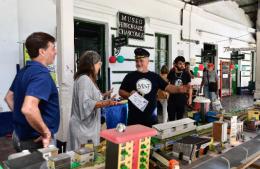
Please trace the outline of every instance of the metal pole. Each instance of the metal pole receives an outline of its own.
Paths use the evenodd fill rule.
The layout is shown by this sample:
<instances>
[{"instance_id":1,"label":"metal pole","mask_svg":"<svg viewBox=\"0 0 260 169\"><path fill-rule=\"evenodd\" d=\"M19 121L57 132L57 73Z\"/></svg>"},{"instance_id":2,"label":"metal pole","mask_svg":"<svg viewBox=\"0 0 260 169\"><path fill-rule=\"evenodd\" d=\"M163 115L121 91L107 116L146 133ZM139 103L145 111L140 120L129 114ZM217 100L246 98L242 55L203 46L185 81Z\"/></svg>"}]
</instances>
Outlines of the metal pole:
<instances>
[{"instance_id":1,"label":"metal pole","mask_svg":"<svg viewBox=\"0 0 260 169\"><path fill-rule=\"evenodd\" d=\"M256 29L257 29L256 36L256 65L260 65L260 1L258 1L258 10L257 14ZM255 77L256 79L256 83L255 81L256 88L254 96L255 101L256 100L260 100L260 66L256 66L256 72L255 70L256 75Z\"/></svg>"}]
</instances>

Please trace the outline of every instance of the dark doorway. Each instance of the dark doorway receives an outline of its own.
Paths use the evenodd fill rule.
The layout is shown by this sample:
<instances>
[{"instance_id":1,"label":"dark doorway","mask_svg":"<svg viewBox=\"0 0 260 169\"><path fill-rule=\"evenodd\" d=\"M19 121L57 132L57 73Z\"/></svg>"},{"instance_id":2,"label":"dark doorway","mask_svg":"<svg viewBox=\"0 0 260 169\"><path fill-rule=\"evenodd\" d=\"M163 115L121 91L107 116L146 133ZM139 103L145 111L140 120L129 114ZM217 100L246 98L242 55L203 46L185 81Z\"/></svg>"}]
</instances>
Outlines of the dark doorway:
<instances>
[{"instance_id":1,"label":"dark doorway","mask_svg":"<svg viewBox=\"0 0 260 169\"><path fill-rule=\"evenodd\" d=\"M168 45L169 43L169 39L168 35L160 34L156 33L155 36L155 68L155 72L159 74L160 74L160 71L163 65L169 66L169 49Z\"/></svg>"},{"instance_id":2,"label":"dark doorway","mask_svg":"<svg viewBox=\"0 0 260 169\"><path fill-rule=\"evenodd\" d=\"M240 72L235 68L231 71L232 79L232 94L237 95L235 94L240 94L238 93L239 91L237 89L238 83L238 79L241 79L238 77L239 75L238 73ZM236 59L231 59L231 63L235 65L238 64L238 60Z\"/></svg>"},{"instance_id":3,"label":"dark doorway","mask_svg":"<svg viewBox=\"0 0 260 169\"><path fill-rule=\"evenodd\" d=\"M216 47L216 45L212 44L210 44L204 43L203 49L202 51L202 55L203 63L211 63L215 64L216 50L217 52Z\"/></svg>"},{"instance_id":4,"label":"dark doorway","mask_svg":"<svg viewBox=\"0 0 260 169\"><path fill-rule=\"evenodd\" d=\"M102 91L106 91L106 70L105 72L106 67L105 46L105 25L88 22L86 22L78 20L74 20L74 33L75 53L74 61L75 63L75 72L77 71L77 67L79 59L82 53L87 50L93 50L97 52L101 55L102 62L103 62L98 79L97 83L99 87Z\"/></svg>"}]
</instances>

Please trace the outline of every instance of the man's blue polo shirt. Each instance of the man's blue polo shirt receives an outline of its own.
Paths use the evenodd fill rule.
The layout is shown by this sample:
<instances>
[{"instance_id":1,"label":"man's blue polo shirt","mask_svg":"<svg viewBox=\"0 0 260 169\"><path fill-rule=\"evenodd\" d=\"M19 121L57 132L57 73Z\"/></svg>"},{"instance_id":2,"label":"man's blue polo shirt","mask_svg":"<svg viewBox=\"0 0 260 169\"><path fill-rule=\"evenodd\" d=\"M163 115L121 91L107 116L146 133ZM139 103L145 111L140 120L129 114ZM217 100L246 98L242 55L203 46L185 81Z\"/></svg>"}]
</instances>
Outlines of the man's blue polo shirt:
<instances>
[{"instance_id":1,"label":"man's blue polo shirt","mask_svg":"<svg viewBox=\"0 0 260 169\"><path fill-rule=\"evenodd\" d=\"M58 95L58 91L54 82L50 75L49 70L45 66L38 62L34 61L28 61L25 67L19 71L14 80L10 88L10 90L14 92L14 110L13 115L14 125L14 129L20 140L25 140L35 138L41 135L30 126L25 117L22 113L21 110L24 100L25 96L34 96L40 100L39 107L41 114L43 120L48 127L52 134L52 135L56 133L58 129L60 120L59 104Z\"/></svg>"}]
</instances>

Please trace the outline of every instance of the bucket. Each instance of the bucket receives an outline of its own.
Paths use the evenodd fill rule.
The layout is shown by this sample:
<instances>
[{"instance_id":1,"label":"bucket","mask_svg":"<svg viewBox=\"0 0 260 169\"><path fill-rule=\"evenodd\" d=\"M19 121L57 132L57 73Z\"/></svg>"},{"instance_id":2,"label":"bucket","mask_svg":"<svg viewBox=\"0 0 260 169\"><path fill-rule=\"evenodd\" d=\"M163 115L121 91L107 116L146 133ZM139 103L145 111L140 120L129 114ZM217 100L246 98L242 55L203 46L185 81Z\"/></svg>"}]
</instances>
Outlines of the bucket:
<instances>
[{"instance_id":1,"label":"bucket","mask_svg":"<svg viewBox=\"0 0 260 169\"><path fill-rule=\"evenodd\" d=\"M198 112L199 111L201 115L201 118L202 122L205 122L205 118L206 114L209 110L210 104L210 100L207 98L199 96L197 96L194 100L195 105L195 109L196 107Z\"/></svg>"},{"instance_id":2,"label":"bucket","mask_svg":"<svg viewBox=\"0 0 260 169\"><path fill-rule=\"evenodd\" d=\"M200 103L200 110L199 111L201 115L202 122L206 122L205 121L206 114L209 110L210 103Z\"/></svg>"}]
</instances>

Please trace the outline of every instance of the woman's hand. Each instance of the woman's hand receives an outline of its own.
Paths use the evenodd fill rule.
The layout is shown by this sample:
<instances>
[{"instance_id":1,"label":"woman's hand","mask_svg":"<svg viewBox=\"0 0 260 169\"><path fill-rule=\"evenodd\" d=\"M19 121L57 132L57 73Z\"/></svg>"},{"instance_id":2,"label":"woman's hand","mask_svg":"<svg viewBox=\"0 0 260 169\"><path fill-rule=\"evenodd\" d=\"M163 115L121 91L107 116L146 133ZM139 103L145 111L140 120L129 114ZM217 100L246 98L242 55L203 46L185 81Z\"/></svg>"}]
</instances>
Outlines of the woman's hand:
<instances>
[{"instance_id":1,"label":"woman's hand","mask_svg":"<svg viewBox=\"0 0 260 169\"><path fill-rule=\"evenodd\" d=\"M112 96L111 99L106 100L103 102L106 102L106 106L114 106L118 104L118 101L115 101L116 94Z\"/></svg>"},{"instance_id":2,"label":"woman's hand","mask_svg":"<svg viewBox=\"0 0 260 169\"><path fill-rule=\"evenodd\" d=\"M113 88L111 88L111 89L102 94L104 98L110 98L112 93L113 93Z\"/></svg>"},{"instance_id":3,"label":"woman's hand","mask_svg":"<svg viewBox=\"0 0 260 169\"><path fill-rule=\"evenodd\" d=\"M106 100L109 107L110 106L114 106L118 104L118 102L110 99L108 100Z\"/></svg>"},{"instance_id":4,"label":"woman's hand","mask_svg":"<svg viewBox=\"0 0 260 169\"><path fill-rule=\"evenodd\" d=\"M112 99L110 99L99 101L96 103L95 108L101 108L109 106L114 106L118 104L119 104L119 102L114 100L114 98L117 96L115 95L114 95L110 98Z\"/></svg>"}]
</instances>

